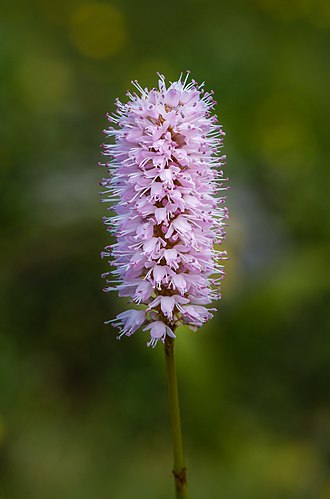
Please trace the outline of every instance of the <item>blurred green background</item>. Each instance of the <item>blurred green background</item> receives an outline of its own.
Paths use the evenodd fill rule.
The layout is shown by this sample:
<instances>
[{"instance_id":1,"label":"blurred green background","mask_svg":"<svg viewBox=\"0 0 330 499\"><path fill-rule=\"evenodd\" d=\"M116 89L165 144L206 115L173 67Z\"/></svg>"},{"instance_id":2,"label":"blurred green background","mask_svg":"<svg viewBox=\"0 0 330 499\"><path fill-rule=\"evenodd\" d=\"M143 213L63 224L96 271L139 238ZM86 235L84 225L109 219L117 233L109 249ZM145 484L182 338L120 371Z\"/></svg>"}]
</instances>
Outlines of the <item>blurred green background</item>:
<instances>
[{"instance_id":1,"label":"blurred green background","mask_svg":"<svg viewBox=\"0 0 330 499\"><path fill-rule=\"evenodd\" d=\"M154 1L3 0L1 10L0 70L1 74L1 242L0 441L0 499L165 499L173 497L172 458L167 407L166 382L162 348L147 349L145 332L117 343L114 330L102 323L127 306L114 295L103 295L100 275L107 267L98 255L109 239L101 223L104 207L98 203L98 182L104 173L98 166L106 111L112 112L114 97L124 98L131 79L138 78L143 85L155 86L157 70L174 80L188 68L194 77L215 91L220 119L227 133L225 143L231 187L229 203L231 218L226 247L231 255L217 318L196 334L182 329L176 344L191 499L330 499L330 456L329 179L329 49L330 3L325 0L200 0Z\"/></svg>"}]
</instances>

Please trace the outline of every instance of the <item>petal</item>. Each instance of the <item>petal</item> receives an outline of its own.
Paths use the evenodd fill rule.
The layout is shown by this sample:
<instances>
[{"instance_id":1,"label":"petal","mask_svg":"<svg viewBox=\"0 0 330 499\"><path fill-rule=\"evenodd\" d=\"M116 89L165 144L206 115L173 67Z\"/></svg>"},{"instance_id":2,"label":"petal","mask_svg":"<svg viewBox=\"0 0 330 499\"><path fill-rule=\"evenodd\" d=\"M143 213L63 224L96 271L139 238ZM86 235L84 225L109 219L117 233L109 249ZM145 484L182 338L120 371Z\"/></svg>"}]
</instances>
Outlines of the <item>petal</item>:
<instances>
[{"instance_id":1,"label":"petal","mask_svg":"<svg viewBox=\"0 0 330 499\"><path fill-rule=\"evenodd\" d=\"M160 304L161 300L161 298L162 297L158 296L149 304L147 309L148 311Z\"/></svg>"},{"instance_id":2,"label":"petal","mask_svg":"<svg viewBox=\"0 0 330 499\"><path fill-rule=\"evenodd\" d=\"M164 278L166 276L167 272L165 267L160 265L155 265L155 267L153 269L153 275L156 282L161 282Z\"/></svg>"},{"instance_id":3,"label":"petal","mask_svg":"<svg viewBox=\"0 0 330 499\"><path fill-rule=\"evenodd\" d=\"M143 244L143 248L144 252L149 253L151 253L155 248L159 238L153 237L152 238L148 240Z\"/></svg>"},{"instance_id":4,"label":"petal","mask_svg":"<svg viewBox=\"0 0 330 499\"><path fill-rule=\"evenodd\" d=\"M143 135L141 130L137 128L135 128L126 135L126 138L127 142L131 142L134 143L139 142L140 139L141 141L142 135Z\"/></svg>"},{"instance_id":5,"label":"petal","mask_svg":"<svg viewBox=\"0 0 330 499\"><path fill-rule=\"evenodd\" d=\"M177 231L180 232L191 232L191 227L189 223L184 217L180 216L178 216L172 223L172 224Z\"/></svg>"},{"instance_id":6,"label":"petal","mask_svg":"<svg viewBox=\"0 0 330 499\"><path fill-rule=\"evenodd\" d=\"M161 296L161 309L165 316L171 319L173 316L173 311L175 304L175 298L172 296Z\"/></svg>"},{"instance_id":7,"label":"petal","mask_svg":"<svg viewBox=\"0 0 330 499\"><path fill-rule=\"evenodd\" d=\"M169 326L166 325L165 328L166 326L166 332L167 336L169 336L173 338L176 338L176 336L172 330L171 330Z\"/></svg>"},{"instance_id":8,"label":"petal","mask_svg":"<svg viewBox=\"0 0 330 499\"><path fill-rule=\"evenodd\" d=\"M157 224L159 224L166 220L167 211L166 208L156 208L155 211L155 216Z\"/></svg>"},{"instance_id":9,"label":"petal","mask_svg":"<svg viewBox=\"0 0 330 499\"><path fill-rule=\"evenodd\" d=\"M161 182L153 182L151 186L151 188L150 192L152 197L157 198L162 194L163 190L163 186Z\"/></svg>"},{"instance_id":10,"label":"petal","mask_svg":"<svg viewBox=\"0 0 330 499\"><path fill-rule=\"evenodd\" d=\"M167 104L169 106L173 107L177 106L180 100L181 94L182 93L172 88L168 91L166 96L165 99L165 104Z\"/></svg>"},{"instance_id":11,"label":"petal","mask_svg":"<svg viewBox=\"0 0 330 499\"><path fill-rule=\"evenodd\" d=\"M187 289L187 284L185 278L180 274L174 274L171 278L172 282L177 289L181 292L184 293Z\"/></svg>"},{"instance_id":12,"label":"petal","mask_svg":"<svg viewBox=\"0 0 330 499\"><path fill-rule=\"evenodd\" d=\"M145 322L145 315L146 315L144 310L134 310L134 315L133 319L136 325L139 327Z\"/></svg>"},{"instance_id":13,"label":"petal","mask_svg":"<svg viewBox=\"0 0 330 499\"><path fill-rule=\"evenodd\" d=\"M164 341L166 334L167 330L167 326L162 322L160 321L156 321L151 323L145 328L144 329L145 331L150 330L150 340L147 344L148 346L152 346L154 348L159 340L160 340Z\"/></svg>"},{"instance_id":14,"label":"petal","mask_svg":"<svg viewBox=\"0 0 330 499\"><path fill-rule=\"evenodd\" d=\"M175 298L178 303L182 304L186 304L190 302L190 300L184 297L177 295L176 294Z\"/></svg>"},{"instance_id":15,"label":"petal","mask_svg":"<svg viewBox=\"0 0 330 499\"><path fill-rule=\"evenodd\" d=\"M169 264L177 259L177 252L175 248L171 248L173 249L168 249L164 250L164 256L167 263L168 264Z\"/></svg>"},{"instance_id":16,"label":"petal","mask_svg":"<svg viewBox=\"0 0 330 499\"><path fill-rule=\"evenodd\" d=\"M137 287L135 293L135 301L139 303L142 301L144 302L149 299L153 292L153 288L152 284L148 281L144 280Z\"/></svg>"},{"instance_id":17,"label":"petal","mask_svg":"<svg viewBox=\"0 0 330 499\"><path fill-rule=\"evenodd\" d=\"M152 328L151 326L150 334L152 338L159 339L163 337L165 335L166 331L166 327L164 323L160 321L155 321L157 322L152 323Z\"/></svg>"}]
</instances>

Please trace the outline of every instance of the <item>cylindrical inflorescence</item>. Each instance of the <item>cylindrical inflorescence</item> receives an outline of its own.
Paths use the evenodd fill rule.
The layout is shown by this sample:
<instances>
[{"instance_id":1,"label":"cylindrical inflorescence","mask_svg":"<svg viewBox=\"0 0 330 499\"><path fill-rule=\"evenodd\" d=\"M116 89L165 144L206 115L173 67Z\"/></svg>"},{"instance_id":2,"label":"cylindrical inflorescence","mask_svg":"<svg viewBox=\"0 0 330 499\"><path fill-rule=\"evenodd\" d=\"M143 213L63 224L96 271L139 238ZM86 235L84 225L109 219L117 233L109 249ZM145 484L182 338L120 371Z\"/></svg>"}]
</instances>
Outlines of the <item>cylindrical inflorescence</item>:
<instances>
[{"instance_id":1,"label":"cylindrical inflorescence","mask_svg":"<svg viewBox=\"0 0 330 499\"><path fill-rule=\"evenodd\" d=\"M143 88L136 82L132 82L139 93L128 93L129 101L124 104L116 100L117 112L107 118L113 125L103 132L114 139L113 143L103 145L103 154L111 158L106 164L109 175L100 182L104 189L102 202L110 202L110 216L103 218L108 230L117 239L114 244L105 248L102 256L109 257L112 270L104 274L107 280L106 292L116 289L121 297L130 297L131 301L145 306L143 310L131 309L120 314L109 323L120 328L119 338L125 335L130 336L142 326L151 333L148 345L155 346L158 340L164 341L166 336L175 337L174 331L181 324L195 330L212 318L214 309L204 306L220 298L220 285L224 272L221 260L226 259L226 252L216 248L223 241L228 214L224 192L227 188L222 169L225 163L225 156L218 156L224 133L215 116L211 114L215 104L211 93L203 91L203 84L199 85L193 80L187 83L189 71L185 77L167 85L163 76L159 75L158 89Z\"/></svg>"}]
</instances>

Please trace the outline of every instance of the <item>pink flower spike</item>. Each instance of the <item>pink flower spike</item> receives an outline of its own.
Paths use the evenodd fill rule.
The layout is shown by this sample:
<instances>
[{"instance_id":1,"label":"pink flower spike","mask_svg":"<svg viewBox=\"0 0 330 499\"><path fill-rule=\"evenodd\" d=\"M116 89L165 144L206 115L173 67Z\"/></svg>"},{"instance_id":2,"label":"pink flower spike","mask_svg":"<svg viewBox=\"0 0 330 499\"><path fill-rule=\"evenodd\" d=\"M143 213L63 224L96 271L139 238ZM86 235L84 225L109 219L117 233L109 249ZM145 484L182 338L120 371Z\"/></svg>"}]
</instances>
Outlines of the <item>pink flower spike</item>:
<instances>
[{"instance_id":1,"label":"pink flower spike","mask_svg":"<svg viewBox=\"0 0 330 499\"><path fill-rule=\"evenodd\" d=\"M120 328L119 337L131 335L145 324L144 330L151 331L149 345L154 347L159 340L165 341L166 336L175 337L174 330L184 324L195 331L213 317L209 305L220 297L220 284L224 274L222 260L227 260L226 251L215 250L214 246L223 243L228 217L228 210L225 205L226 199L222 192L227 189L227 180L224 176L225 156L219 154L224 133L213 112L215 102L211 92L206 91L192 79L189 83L187 75L177 81L167 84L163 76L159 75L158 87L150 90L143 88L135 81L136 92L128 93L128 103L116 102L116 112L112 116L106 115L112 125L104 132L111 143L103 144L103 154L110 157L104 165L108 171L108 176L101 181L103 201L108 203L110 214L103 219L107 229L115 238L115 242L107 246L102 255L110 259L111 270L103 273L107 283L105 291L117 290L120 296L129 297L132 302L142 306L145 310L130 310L117 315L116 319L107 321Z\"/></svg>"}]
</instances>

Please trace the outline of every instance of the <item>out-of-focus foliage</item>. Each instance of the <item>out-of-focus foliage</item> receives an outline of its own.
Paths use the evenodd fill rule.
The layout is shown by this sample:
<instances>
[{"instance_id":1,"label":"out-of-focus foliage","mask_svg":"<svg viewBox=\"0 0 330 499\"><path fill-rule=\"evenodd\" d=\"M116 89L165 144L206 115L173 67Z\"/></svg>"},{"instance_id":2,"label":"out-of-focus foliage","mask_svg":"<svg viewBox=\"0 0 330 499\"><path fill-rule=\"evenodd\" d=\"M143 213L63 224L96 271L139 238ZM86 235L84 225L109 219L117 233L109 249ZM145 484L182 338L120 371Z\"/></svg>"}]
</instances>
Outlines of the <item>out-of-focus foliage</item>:
<instances>
[{"instance_id":1,"label":"out-of-focus foliage","mask_svg":"<svg viewBox=\"0 0 330 499\"><path fill-rule=\"evenodd\" d=\"M1 243L0 440L1 499L164 499L172 495L170 440L162 347L149 351L144 332L117 343L114 330L102 323L126 307L123 301L101 293L101 274L107 266L97 256L108 239L100 220L104 211L98 203L98 183L103 173L98 167L106 111L112 111L115 96L123 97L131 79L138 78L143 85L155 85L157 70L174 79L186 69L215 90L220 118L227 132L225 147L229 160L231 222L226 246L230 253L221 306L216 318L199 332L178 331L177 352L191 498L260 499L330 499L330 448L329 187L329 49L330 3L325 0L205 0L154 1L4 0L1 7L0 86L1 124Z\"/></svg>"}]
</instances>

